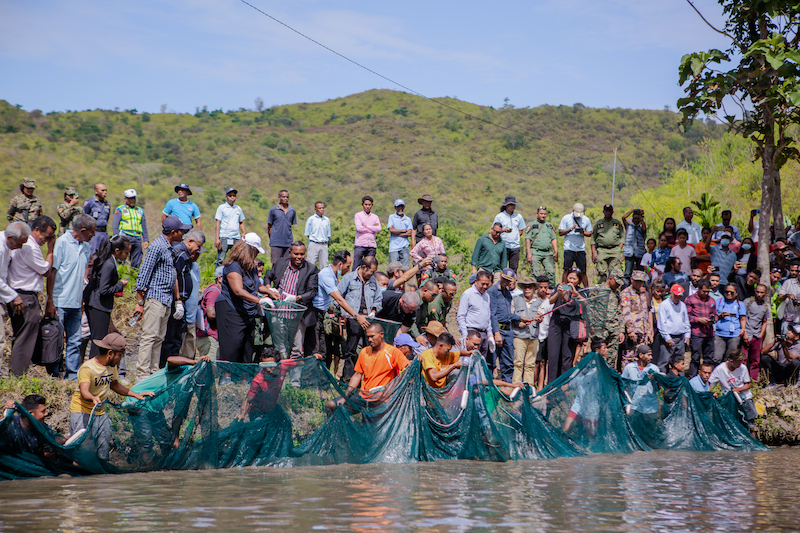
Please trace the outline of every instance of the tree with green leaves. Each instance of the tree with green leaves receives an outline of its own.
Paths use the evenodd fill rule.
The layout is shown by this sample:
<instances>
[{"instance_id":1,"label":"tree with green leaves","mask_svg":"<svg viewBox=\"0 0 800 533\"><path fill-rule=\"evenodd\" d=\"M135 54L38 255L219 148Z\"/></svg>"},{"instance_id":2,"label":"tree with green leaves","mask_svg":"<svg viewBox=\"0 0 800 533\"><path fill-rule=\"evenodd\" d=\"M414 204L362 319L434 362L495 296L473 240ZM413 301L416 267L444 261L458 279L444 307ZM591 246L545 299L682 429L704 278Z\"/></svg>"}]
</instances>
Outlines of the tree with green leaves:
<instances>
[{"instance_id":1,"label":"tree with green leaves","mask_svg":"<svg viewBox=\"0 0 800 533\"><path fill-rule=\"evenodd\" d=\"M800 121L800 2L784 0L718 0L726 20L723 28L715 28L691 1L686 0L710 28L730 40L730 46L725 52L715 49L683 56L679 70L680 83L687 95L677 101L684 127L689 125L700 113L721 120L734 132L755 142L756 158L761 160L763 170L758 238L761 243L770 243L770 223L774 211L776 235L782 224L782 210L780 206L779 175L780 168L790 159L800 159L800 154L790 133L790 126ZM758 265L762 273L762 282L768 285L769 263L769 246L758 246Z\"/></svg>"}]
</instances>

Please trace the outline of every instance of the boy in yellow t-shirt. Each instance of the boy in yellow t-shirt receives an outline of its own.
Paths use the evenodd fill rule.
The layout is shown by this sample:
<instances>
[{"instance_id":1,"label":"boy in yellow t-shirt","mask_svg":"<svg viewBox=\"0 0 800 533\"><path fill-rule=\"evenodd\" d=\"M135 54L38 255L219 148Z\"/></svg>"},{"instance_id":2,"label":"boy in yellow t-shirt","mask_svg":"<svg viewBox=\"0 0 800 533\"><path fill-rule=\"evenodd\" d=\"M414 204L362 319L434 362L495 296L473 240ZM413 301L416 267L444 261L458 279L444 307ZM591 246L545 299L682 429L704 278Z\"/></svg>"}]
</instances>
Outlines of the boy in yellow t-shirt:
<instances>
[{"instance_id":1,"label":"boy in yellow t-shirt","mask_svg":"<svg viewBox=\"0 0 800 533\"><path fill-rule=\"evenodd\" d=\"M94 406L102 403L113 391L122 396L129 396L141 400L146 396L153 396L154 392L134 393L118 382L117 366L121 360L126 348L126 342L123 336L118 333L110 333L101 340L93 340L99 349L99 355L85 362L78 371L79 390L73 395L70 406L70 435L74 434L81 429L87 429ZM99 407L95 411L95 418L92 435L98 447L98 456L106 462L109 458L111 439L111 428L108 416L103 408Z\"/></svg>"},{"instance_id":2,"label":"boy in yellow t-shirt","mask_svg":"<svg viewBox=\"0 0 800 533\"><path fill-rule=\"evenodd\" d=\"M462 356L467 356L471 355L472 351L450 351L455 343L453 336L449 332L444 332L437 337L436 342L433 347L423 351L421 355L422 373L429 385L434 388L440 388L445 386L447 380L447 376L452 372L461 368L464 364L458 359Z\"/></svg>"}]
</instances>

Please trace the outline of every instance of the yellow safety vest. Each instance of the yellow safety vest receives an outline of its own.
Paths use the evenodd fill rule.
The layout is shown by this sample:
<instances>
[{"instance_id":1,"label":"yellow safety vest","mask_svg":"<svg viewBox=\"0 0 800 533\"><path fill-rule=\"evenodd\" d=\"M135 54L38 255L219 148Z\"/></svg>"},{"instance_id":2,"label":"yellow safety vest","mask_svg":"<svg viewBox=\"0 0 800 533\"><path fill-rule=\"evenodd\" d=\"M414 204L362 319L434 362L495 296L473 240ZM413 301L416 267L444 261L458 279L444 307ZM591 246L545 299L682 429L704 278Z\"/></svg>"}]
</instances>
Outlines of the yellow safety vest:
<instances>
[{"instance_id":1,"label":"yellow safety vest","mask_svg":"<svg viewBox=\"0 0 800 533\"><path fill-rule=\"evenodd\" d=\"M120 210L121 216L119 226L119 232L134 236L141 237L143 232L142 224L143 214L143 209L138 206L131 208L127 205L123 205L117 208Z\"/></svg>"}]
</instances>

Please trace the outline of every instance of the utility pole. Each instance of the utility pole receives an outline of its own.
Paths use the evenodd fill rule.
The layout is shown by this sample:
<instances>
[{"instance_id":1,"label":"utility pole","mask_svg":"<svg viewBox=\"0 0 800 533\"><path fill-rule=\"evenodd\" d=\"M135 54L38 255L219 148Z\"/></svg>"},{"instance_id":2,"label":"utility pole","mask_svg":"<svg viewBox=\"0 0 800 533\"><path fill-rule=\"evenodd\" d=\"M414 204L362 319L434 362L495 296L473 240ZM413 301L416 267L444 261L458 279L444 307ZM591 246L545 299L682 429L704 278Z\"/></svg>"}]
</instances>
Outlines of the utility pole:
<instances>
[{"instance_id":1,"label":"utility pole","mask_svg":"<svg viewBox=\"0 0 800 533\"><path fill-rule=\"evenodd\" d=\"M612 207L614 203L615 183L616 164L617 158L617 148L615 148L614 151L614 158L612 176L612 181L611 202Z\"/></svg>"}]
</instances>

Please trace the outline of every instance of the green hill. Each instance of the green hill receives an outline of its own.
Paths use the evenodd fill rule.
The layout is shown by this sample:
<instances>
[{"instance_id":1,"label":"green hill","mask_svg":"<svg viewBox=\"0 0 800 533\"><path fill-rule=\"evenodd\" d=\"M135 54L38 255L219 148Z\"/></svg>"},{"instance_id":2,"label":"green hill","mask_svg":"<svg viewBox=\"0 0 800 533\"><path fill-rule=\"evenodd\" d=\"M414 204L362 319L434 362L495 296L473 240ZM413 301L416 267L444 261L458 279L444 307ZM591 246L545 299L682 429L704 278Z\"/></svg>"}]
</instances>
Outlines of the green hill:
<instances>
[{"instance_id":1,"label":"green hill","mask_svg":"<svg viewBox=\"0 0 800 533\"><path fill-rule=\"evenodd\" d=\"M414 211L419 194L430 192L441 218L465 232L467 244L486 230L505 194L515 194L524 217L532 217L537 205L548 205L556 218L578 200L586 204L593 217L610 198L613 150L616 146L625 171L618 167L616 196L622 206L639 189L660 185L670 172L698 156L697 141L723 136L723 128L699 123L685 135L678 131L676 114L666 111L586 108L582 105L492 109L448 98L441 99L445 104L518 133L513 133L409 94L385 90L375 90L325 102L287 105L256 111L199 110L195 115L157 114L104 110L58 113L27 112L0 100L0 190L7 199L16 193L21 176L35 177L46 212L54 215L65 185L78 185L82 198L92 194L92 183L103 180L108 186L111 205L120 205L124 188L136 187L152 227L176 183L189 182L208 226L227 186L238 187L250 228L266 234L266 213L280 189L287 188L302 220L313 212L313 201L324 200L343 228L349 224L365 193L376 198L375 212L385 220L396 197L404 198Z\"/></svg>"}]
</instances>

